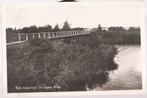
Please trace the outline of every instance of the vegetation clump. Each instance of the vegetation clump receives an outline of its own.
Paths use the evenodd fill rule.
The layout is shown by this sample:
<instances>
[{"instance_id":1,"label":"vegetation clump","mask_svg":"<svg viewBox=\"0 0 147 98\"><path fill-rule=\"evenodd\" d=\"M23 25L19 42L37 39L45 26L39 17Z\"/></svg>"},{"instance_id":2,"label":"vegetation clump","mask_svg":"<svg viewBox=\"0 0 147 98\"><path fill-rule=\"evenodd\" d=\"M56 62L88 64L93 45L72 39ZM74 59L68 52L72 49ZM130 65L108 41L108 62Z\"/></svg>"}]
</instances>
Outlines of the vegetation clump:
<instances>
[{"instance_id":1,"label":"vegetation clump","mask_svg":"<svg viewBox=\"0 0 147 98\"><path fill-rule=\"evenodd\" d=\"M98 87L96 86L101 86L106 83L109 79L109 72L117 69L118 65L115 63L114 58L117 53L117 49L114 45L110 45L102 44L99 39L99 36L97 36L97 33L90 33L90 35L80 36L81 37L64 38L57 40L37 39L31 40L22 44L14 46L9 46L7 47L8 69L8 88L9 92L21 91L19 92L28 91L85 91L87 87L92 89ZM16 87L21 87L19 88L28 87L37 87L37 89L16 89ZM48 87L51 89L46 89L43 87Z\"/></svg>"}]
</instances>

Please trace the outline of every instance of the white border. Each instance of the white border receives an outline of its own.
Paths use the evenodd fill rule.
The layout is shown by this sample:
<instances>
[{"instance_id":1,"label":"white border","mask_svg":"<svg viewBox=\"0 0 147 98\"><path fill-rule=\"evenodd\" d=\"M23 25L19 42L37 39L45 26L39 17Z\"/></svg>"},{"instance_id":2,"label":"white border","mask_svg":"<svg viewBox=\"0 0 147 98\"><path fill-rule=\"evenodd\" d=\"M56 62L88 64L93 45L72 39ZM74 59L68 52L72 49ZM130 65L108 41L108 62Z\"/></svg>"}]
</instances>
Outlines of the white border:
<instances>
[{"instance_id":1,"label":"white border","mask_svg":"<svg viewBox=\"0 0 147 98\"><path fill-rule=\"evenodd\" d=\"M33 96L63 96L68 95L66 96L77 95L83 96L86 95L111 95L109 94L114 95L126 95L130 94L131 96L133 94L137 95L141 95L146 94L147 89L146 86L147 86L146 83L146 73L147 69L145 65L146 64L145 59L145 48L146 50L145 45L146 45L145 38L146 38L145 31L144 17L142 18L141 35L141 43L142 41L141 45L143 61L143 89L141 90L119 90L103 91L86 91L64 92L41 92L25 93L7 93L7 59L5 59L6 57L6 39L5 24L4 17L2 17L2 33L3 31L2 36L2 45L3 49L2 50L3 66L3 80L6 82L3 82L3 88L4 96L10 97L14 96L12 97L16 97ZM82 4L86 4L89 5L89 3L82 3ZM78 5L81 3L77 3L79 4L75 4ZM141 13L144 14L144 11ZM2 8L2 12L3 14L3 10ZM70 4L69 2L68 5ZM90 4L92 4L91 2ZM94 4L96 4L95 2Z\"/></svg>"}]
</instances>

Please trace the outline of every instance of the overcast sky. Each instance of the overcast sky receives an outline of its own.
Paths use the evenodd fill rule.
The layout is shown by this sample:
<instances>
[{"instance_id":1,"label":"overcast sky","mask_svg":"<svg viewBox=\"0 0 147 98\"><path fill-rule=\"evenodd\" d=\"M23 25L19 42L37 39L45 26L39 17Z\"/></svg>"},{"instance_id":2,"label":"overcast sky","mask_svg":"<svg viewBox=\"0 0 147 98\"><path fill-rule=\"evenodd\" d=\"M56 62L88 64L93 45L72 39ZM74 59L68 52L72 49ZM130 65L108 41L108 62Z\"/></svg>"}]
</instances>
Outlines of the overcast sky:
<instances>
[{"instance_id":1,"label":"overcast sky","mask_svg":"<svg viewBox=\"0 0 147 98\"><path fill-rule=\"evenodd\" d=\"M110 1L105 2L85 3L80 2L78 3L51 3L45 4L41 3L37 4L25 4L17 5L11 4L3 6L3 14L2 12L3 18L3 23L4 23L6 27L10 27L15 28L13 27L21 28L25 26L35 25L37 26L41 26L49 24L53 26L58 23L60 27L63 25L64 21L68 21L71 25L73 27L85 27L90 28L97 27L99 23L100 24L105 27L112 26L123 26L127 27L132 26L140 26L142 21L143 15L143 4L142 0L140 1L123 1L119 2L114 0L114 2L108 2Z\"/></svg>"}]
</instances>

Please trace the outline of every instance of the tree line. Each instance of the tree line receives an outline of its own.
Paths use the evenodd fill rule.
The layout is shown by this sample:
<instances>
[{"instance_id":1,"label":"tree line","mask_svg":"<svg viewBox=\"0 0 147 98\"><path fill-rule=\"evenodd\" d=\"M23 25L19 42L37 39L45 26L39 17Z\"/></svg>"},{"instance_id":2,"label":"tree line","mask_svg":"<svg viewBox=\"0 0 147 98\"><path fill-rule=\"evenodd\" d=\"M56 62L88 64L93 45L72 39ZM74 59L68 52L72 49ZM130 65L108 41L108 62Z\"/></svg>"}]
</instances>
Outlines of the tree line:
<instances>
[{"instance_id":1,"label":"tree line","mask_svg":"<svg viewBox=\"0 0 147 98\"><path fill-rule=\"evenodd\" d=\"M140 28L138 27L130 27L127 29L126 29L122 27L109 27L108 30L101 29L103 28L99 25L98 28L93 29L91 32L92 33L96 33L97 37L98 35L102 43L113 44L123 44L121 45L128 44L139 44L137 45L141 44L141 37Z\"/></svg>"},{"instance_id":2,"label":"tree line","mask_svg":"<svg viewBox=\"0 0 147 98\"><path fill-rule=\"evenodd\" d=\"M75 28L71 28L70 23L69 25L68 21L65 21L63 26L61 29L57 23L53 28L51 25L40 26L38 27L34 25L29 27L24 27L20 29L7 28L6 31L7 32L12 32L13 31L21 33L32 33L47 32L53 32L62 31L77 30L83 30L84 28L77 27Z\"/></svg>"}]
</instances>

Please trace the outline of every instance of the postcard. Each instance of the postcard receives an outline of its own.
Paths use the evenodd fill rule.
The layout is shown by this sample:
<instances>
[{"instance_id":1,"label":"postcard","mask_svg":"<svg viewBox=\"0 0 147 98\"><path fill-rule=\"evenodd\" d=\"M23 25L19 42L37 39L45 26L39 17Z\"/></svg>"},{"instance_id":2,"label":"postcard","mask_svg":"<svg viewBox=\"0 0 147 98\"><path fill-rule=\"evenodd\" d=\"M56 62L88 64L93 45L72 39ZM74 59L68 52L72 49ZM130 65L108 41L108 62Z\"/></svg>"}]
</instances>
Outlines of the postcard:
<instances>
[{"instance_id":1,"label":"postcard","mask_svg":"<svg viewBox=\"0 0 147 98\"><path fill-rule=\"evenodd\" d=\"M129 93L134 94L143 93L145 89L145 81L144 46L144 11L143 0L132 0L118 1L114 0L91 2L83 2L79 0L62 0L56 3L36 4L31 3L29 4L2 4L2 11L3 41L3 64L4 90L5 94L15 95L19 94L28 95L54 95L83 94L87 95L112 94L127 94Z\"/></svg>"}]
</instances>

